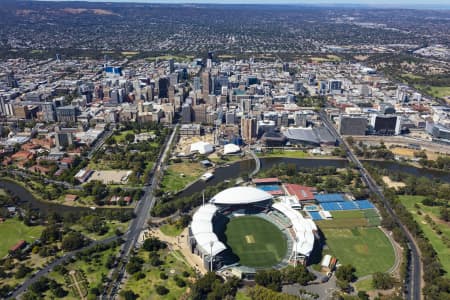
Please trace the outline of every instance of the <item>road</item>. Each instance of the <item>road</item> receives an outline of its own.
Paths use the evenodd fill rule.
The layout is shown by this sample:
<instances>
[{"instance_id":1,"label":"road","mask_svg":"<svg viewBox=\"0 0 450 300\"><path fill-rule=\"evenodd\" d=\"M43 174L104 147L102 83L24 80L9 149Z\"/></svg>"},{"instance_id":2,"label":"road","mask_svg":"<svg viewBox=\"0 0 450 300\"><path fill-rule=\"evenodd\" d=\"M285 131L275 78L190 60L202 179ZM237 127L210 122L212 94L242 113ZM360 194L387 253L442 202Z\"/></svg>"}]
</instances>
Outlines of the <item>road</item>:
<instances>
[{"instance_id":1,"label":"road","mask_svg":"<svg viewBox=\"0 0 450 300\"><path fill-rule=\"evenodd\" d=\"M388 212L404 234L407 240L407 244L411 254L411 259L408 271L408 282L405 282L406 294L406 299L410 299L417 300L421 299L421 278L422 268L420 258L420 253L413 237L409 231L401 222L384 196L380 187L378 187L376 183L359 160L353 153L351 149L338 133L336 129L333 125L324 111L323 110L319 113L323 123L336 138L338 140L339 144L343 146L350 161L356 165L361 174L363 180L367 186L382 202L387 212Z\"/></svg>"},{"instance_id":2,"label":"road","mask_svg":"<svg viewBox=\"0 0 450 300\"><path fill-rule=\"evenodd\" d=\"M126 265L131 252L136 246L140 234L143 229L145 229L147 222L150 216L150 212L155 203L155 197L153 197L153 188L158 186L159 174L164 166L167 157L168 157L177 129L178 123L173 130L171 136L166 142L164 148L153 169L153 175L150 180L150 184L146 186L144 194L135 209L136 217L132 222L127 233L128 233L119 258L118 260L122 262L118 264L116 271L118 272L118 278L112 284L112 286L108 293L99 298L103 299L114 299L120 289L120 286L124 278ZM114 270L110 273L114 275Z\"/></svg>"},{"instance_id":3,"label":"road","mask_svg":"<svg viewBox=\"0 0 450 300\"><path fill-rule=\"evenodd\" d=\"M92 159L92 158L95 153L104 143L113 133L113 131L111 130L105 130L103 133L97 140L91 148L88 153L87 157L90 159Z\"/></svg>"}]
</instances>

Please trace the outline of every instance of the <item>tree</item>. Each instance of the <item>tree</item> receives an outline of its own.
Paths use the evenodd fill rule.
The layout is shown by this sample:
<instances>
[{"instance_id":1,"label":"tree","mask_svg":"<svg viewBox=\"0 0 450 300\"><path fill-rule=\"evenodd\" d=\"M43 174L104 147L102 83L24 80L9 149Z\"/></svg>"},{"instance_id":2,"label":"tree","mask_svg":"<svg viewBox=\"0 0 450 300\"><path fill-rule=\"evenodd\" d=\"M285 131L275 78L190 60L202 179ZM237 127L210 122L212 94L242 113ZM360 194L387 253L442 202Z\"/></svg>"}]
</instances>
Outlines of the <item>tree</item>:
<instances>
[{"instance_id":1,"label":"tree","mask_svg":"<svg viewBox=\"0 0 450 300\"><path fill-rule=\"evenodd\" d=\"M378 289L389 289L393 287L394 285L394 280L390 274L379 272L377 272L373 274L372 279L373 286Z\"/></svg>"},{"instance_id":2,"label":"tree","mask_svg":"<svg viewBox=\"0 0 450 300\"><path fill-rule=\"evenodd\" d=\"M159 285L155 287L156 292L160 295L165 295L169 293L169 289L168 289L165 287L161 285Z\"/></svg>"},{"instance_id":3,"label":"tree","mask_svg":"<svg viewBox=\"0 0 450 300\"><path fill-rule=\"evenodd\" d=\"M151 237L147 239L146 239L143 244L143 248L147 251L153 252L151 251L157 251L161 249L165 249L167 246L164 242L160 241L157 237Z\"/></svg>"},{"instance_id":4,"label":"tree","mask_svg":"<svg viewBox=\"0 0 450 300\"><path fill-rule=\"evenodd\" d=\"M347 264L339 267L336 272L336 276L338 280L343 281L351 282L355 280L356 278L355 274L355 269L351 264Z\"/></svg>"},{"instance_id":5,"label":"tree","mask_svg":"<svg viewBox=\"0 0 450 300\"><path fill-rule=\"evenodd\" d=\"M93 215L89 215L82 218L81 217L80 223L88 232L92 232L101 235L105 234L108 230L108 228L106 225L105 221L98 217L98 216Z\"/></svg>"},{"instance_id":6,"label":"tree","mask_svg":"<svg viewBox=\"0 0 450 300\"><path fill-rule=\"evenodd\" d=\"M140 258L136 256L132 256L126 267L126 271L131 274L137 273L138 272L142 270L142 265L144 261Z\"/></svg>"},{"instance_id":7,"label":"tree","mask_svg":"<svg viewBox=\"0 0 450 300\"><path fill-rule=\"evenodd\" d=\"M272 290L277 291L281 291L282 285L282 275L280 271L278 270L260 270L262 271L257 271L255 275L255 282L260 285L264 286Z\"/></svg>"},{"instance_id":8,"label":"tree","mask_svg":"<svg viewBox=\"0 0 450 300\"><path fill-rule=\"evenodd\" d=\"M30 290L34 293L38 294L39 295L43 293L49 289L49 279L45 277L41 277L35 282L30 285Z\"/></svg>"},{"instance_id":9,"label":"tree","mask_svg":"<svg viewBox=\"0 0 450 300\"><path fill-rule=\"evenodd\" d=\"M360 300L368 300L370 299L368 294L364 291L359 291L357 295Z\"/></svg>"},{"instance_id":10,"label":"tree","mask_svg":"<svg viewBox=\"0 0 450 300\"><path fill-rule=\"evenodd\" d=\"M134 134L130 133L129 133L125 135L125 140L129 143L130 143L134 142L135 138Z\"/></svg>"},{"instance_id":11,"label":"tree","mask_svg":"<svg viewBox=\"0 0 450 300\"><path fill-rule=\"evenodd\" d=\"M134 293L133 291L127 290L121 292L121 296L126 300L134 300L138 298L139 296L139 295Z\"/></svg>"},{"instance_id":12,"label":"tree","mask_svg":"<svg viewBox=\"0 0 450 300\"><path fill-rule=\"evenodd\" d=\"M307 285L308 282L314 280L315 276L308 271L306 267L302 265L299 265L295 267L287 267L287 268L283 270L283 278L284 282L292 284L293 283L298 283L302 285Z\"/></svg>"},{"instance_id":13,"label":"tree","mask_svg":"<svg viewBox=\"0 0 450 300\"><path fill-rule=\"evenodd\" d=\"M24 278L31 270L31 269L24 265L20 265L15 275L15 278L20 279L20 278Z\"/></svg>"},{"instance_id":14,"label":"tree","mask_svg":"<svg viewBox=\"0 0 450 300\"><path fill-rule=\"evenodd\" d=\"M443 206L442 208L441 206L440 213L440 218L444 221L448 222L450 218L449 217L449 212L447 207Z\"/></svg>"},{"instance_id":15,"label":"tree","mask_svg":"<svg viewBox=\"0 0 450 300\"><path fill-rule=\"evenodd\" d=\"M80 248L83 247L84 243L84 237L80 233L71 231L66 235L65 235L62 241L62 245L61 246L63 250L68 251L72 251Z\"/></svg>"}]
</instances>

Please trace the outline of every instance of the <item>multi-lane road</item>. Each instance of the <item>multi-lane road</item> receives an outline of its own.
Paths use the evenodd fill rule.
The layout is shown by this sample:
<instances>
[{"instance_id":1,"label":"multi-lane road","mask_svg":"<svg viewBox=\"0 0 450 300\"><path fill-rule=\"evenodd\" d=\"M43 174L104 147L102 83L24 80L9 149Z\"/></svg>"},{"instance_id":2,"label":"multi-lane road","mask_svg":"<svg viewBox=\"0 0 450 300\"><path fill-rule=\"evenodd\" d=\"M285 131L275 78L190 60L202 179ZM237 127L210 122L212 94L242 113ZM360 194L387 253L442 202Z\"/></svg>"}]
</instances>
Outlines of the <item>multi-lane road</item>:
<instances>
[{"instance_id":1,"label":"multi-lane road","mask_svg":"<svg viewBox=\"0 0 450 300\"><path fill-rule=\"evenodd\" d=\"M335 137L338 140L339 144L343 146L350 161L356 165L361 174L363 180L367 186L382 202L386 210L392 217L404 234L407 240L407 244L411 254L410 264L408 270L407 282L405 282L405 295L406 299L419 300L421 299L421 278L422 268L420 258L420 253L413 237L409 231L401 222L384 196L382 191L367 171L359 160L354 154L349 146L339 134L324 111L320 111L320 116L324 124Z\"/></svg>"},{"instance_id":2,"label":"multi-lane road","mask_svg":"<svg viewBox=\"0 0 450 300\"><path fill-rule=\"evenodd\" d=\"M166 142L164 148L153 169L153 175L150 180L150 183L146 186L144 194L135 210L136 217L132 222L127 232L126 239L119 258L118 259L120 262L117 266L116 270L112 270L112 273L117 273L117 279L112 283L112 287L107 291L105 295L100 298L105 299L114 299L119 291L126 272L125 269L129 257L131 252L135 247L137 243L140 234L145 227L150 216L150 212L155 203L155 198L153 195L154 188L157 187L160 176L158 176L164 168L164 165L169 154L172 143L176 135L178 125L176 125L170 137Z\"/></svg>"}]
</instances>

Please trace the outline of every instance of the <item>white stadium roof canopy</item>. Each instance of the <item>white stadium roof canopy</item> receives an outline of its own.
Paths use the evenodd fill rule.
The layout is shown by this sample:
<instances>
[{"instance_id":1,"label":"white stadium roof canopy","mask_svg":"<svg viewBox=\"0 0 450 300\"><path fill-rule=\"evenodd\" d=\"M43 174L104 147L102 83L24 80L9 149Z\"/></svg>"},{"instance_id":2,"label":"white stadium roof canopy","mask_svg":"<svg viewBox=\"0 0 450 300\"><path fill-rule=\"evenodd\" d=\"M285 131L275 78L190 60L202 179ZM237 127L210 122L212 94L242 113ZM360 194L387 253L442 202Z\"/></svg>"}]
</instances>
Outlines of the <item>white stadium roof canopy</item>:
<instances>
[{"instance_id":1,"label":"white stadium roof canopy","mask_svg":"<svg viewBox=\"0 0 450 300\"><path fill-rule=\"evenodd\" d=\"M262 190L252 187L234 187L225 190L215 195L210 201L212 203L222 205L231 205L248 204L260 202L272 199L273 197L272 195Z\"/></svg>"},{"instance_id":2,"label":"white stadium roof canopy","mask_svg":"<svg viewBox=\"0 0 450 300\"><path fill-rule=\"evenodd\" d=\"M216 235L213 231L213 227L212 220L214 216L218 209L215 205L211 204L205 204L198 209L193 216L191 227L192 234L196 241L199 248L203 255L207 255L211 254L211 242L213 243L212 250L212 255L214 256L225 250L226 250L226 246L220 241L218 239Z\"/></svg>"},{"instance_id":3,"label":"white stadium roof canopy","mask_svg":"<svg viewBox=\"0 0 450 300\"><path fill-rule=\"evenodd\" d=\"M300 213L293 209L288 205L281 202L277 202L271 206L276 209L288 217L293 225L293 228L296 235L297 245L296 249L298 253L308 256L310 255L313 249L315 236L314 235L314 231L317 231L317 227L313 221L309 219L305 219Z\"/></svg>"}]
</instances>

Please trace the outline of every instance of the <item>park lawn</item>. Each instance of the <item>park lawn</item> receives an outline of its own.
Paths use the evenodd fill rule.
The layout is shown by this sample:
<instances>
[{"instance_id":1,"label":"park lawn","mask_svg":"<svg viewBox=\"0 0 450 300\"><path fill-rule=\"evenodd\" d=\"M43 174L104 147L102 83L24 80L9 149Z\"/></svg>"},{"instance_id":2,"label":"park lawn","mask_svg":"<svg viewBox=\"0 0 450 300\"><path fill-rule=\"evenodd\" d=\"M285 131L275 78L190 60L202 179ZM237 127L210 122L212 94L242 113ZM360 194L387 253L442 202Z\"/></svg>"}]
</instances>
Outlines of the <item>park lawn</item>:
<instances>
[{"instance_id":1,"label":"park lawn","mask_svg":"<svg viewBox=\"0 0 450 300\"><path fill-rule=\"evenodd\" d=\"M145 58L145 60L152 62L158 60L165 60L174 59L174 60L179 62L184 61L188 61L193 59L194 57L195 56L187 55L178 56L176 55L163 55L165 56L149 57Z\"/></svg>"},{"instance_id":2,"label":"park lawn","mask_svg":"<svg viewBox=\"0 0 450 300\"><path fill-rule=\"evenodd\" d=\"M183 230L183 228L180 228L178 227L174 224L165 224L160 227L161 232L165 235L175 237L179 235L180 235Z\"/></svg>"},{"instance_id":3,"label":"park lawn","mask_svg":"<svg viewBox=\"0 0 450 300\"><path fill-rule=\"evenodd\" d=\"M177 163L171 164L165 172L161 185L161 189L165 192L176 192L181 190L185 188L189 184L199 179L202 174L206 172L206 170L199 163L195 162L194 163L188 162L183 162L181 163Z\"/></svg>"},{"instance_id":4,"label":"park lawn","mask_svg":"<svg viewBox=\"0 0 450 300\"><path fill-rule=\"evenodd\" d=\"M258 156L263 157L278 157L297 158L306 158L311 156L309 153L302 150L276 150L272 151L263 153L258 153Z\"/></svg>"},{"instance_id":5,"label":"park lawn","mask_svg":"<svg viewBox=\"0 0 450 300\"><path fill-rule=\"evenodd\" d=\"M242 155L231 155L223 156L220 158L214 153L208 157L209 160L218 165L229 164L246 159L245 155L241 156Z\"/></svg>"},{"instance_id":6,"label":"park lawn","mask_svg":"<svg viewBox=\"0 0 450 300\"><path fill-rule=\"evenodd\" d=\"M422 79L425 77L416 74L410 73L404 73L401 75L399 75L403 78L415 80L418 79Z\"/></svg>"},{"instance_id":7,"label":"park lawn","mask_svg":"<svg viewBox=\"0 0 450 300\"><path fill-rule=\"evenodd\" d=\"M0 258L1 258L7 255L10 248L16 244L19 240L24 240L30 243L40 238L40 236L44 228L43 226L26 226L22 222L15 218L13 219L6 219L4 223L0 223L0 234L1 238L0 249Z\"/></svg>"},{"instance_id":8,"label":"park lawn","mask_svg":"<svg viewBox=\"0 0 450 300\"><path fill-rule=\"evenodd\" d=\"M163 264L158 267L153 267L149 262L149 252L141 249L138 255L144 260L143 271L146 277L137 281L134 276L130 275L122 290L130 290L139 295L141 299L161 299L178 300L186 293L190 279L182 276L183 271L189 272L190 276L193 276L192 268L187 264L181 252L177 251L170 251L167 249L159 251ZM169 294L161 296L156 293L155 288L158 285L162 285L169 289ZM184 287L178 287L173 278L176 274L185 281L187 285ZM164 280L160 278L160 273L163 272L168 275L168 279Z\"/></svg>"},{"instance_id":9,"label":"park lawn","mask_svg":"<svg viewBox=\"0 0 450 300\"><path fill-rule=\"evenodd\" d=\"M236 294L236 300L251 300L251 298L243 291L238 291Z\"/></svg>"},{"instance_id":10,"label":"park lawn","mask_svg":"<svg viewBox=\"0 0 450 300\"><path fill-rule=\"evenodd\" d=\"M321 228L325 236L326 242L330 250L337 258L341 264L351 264L355 267L357 276L359 277L378 272L386 272L393 266L395 259L394 250L390 242L383 232L378 228L365 228L343 229Z\"/></svg>"},{"instance_id":11,"label":"park lawn","mask_svg":"<svg viewBox=\"0 0 450 300\"><path fill-rule=\"evenodd\" d=\"M3 196L8 197L8 194L6 190L2 189L0 189L0 196Z\"/></svg>"},{"instance_id":12,"label":"park lawn","mask_svg":"<svg viewBox=\"0 0 450 300\"><path fill-rule=\"evenodd\" d=\"M450 96L450 87L432 86L419 85L415 85L415 88L430 95L434 97L443 99Z\"/></svg>"},{"instance_id":13,"label":"park lawn","mask_svg":"<svg viewBox=\"0 0 450 300\"><path fill-rule=\"evenodd\" d=\"M357 282L354 284L358 292L359 291L370 291L375 289L373 286L372 281L372 277L368 277L370 278L367 278Z\"/></svg>"},{"instance_id":14,"label":"park lawn","mask_svg":"<svg viewBox=\"0 0 450 300\"><path fill-rule=\"evenodd\" d=\"M106 225L108 226L108 232L107 232L103 235L98 235L97 233L93 233L89 232L80 224L76 224L71 226L71 229L81 232L82 234L90 239L95 240L100 240L108 238L115 236L115 233L118 228L122 233L126 232L130 221L122 223L122 222L115 220L111 220L113 221L106 221Z\"/></svg>"},{"instance_id":15,"label":"park lawn","mask_svg":"<svg viewBox=\"0 0 450 300\"><path fill-rule=\"evenodd\" d=\"M258 217L252 216L244 216L242 217L232 218L225 228L226 244L230 247L234 254L238 256L241 265L252 267L270 267L276 265L285 257L287 250L286 236L273 224L268 221Z\"/></svg>"},{"instance_id":16,"label":"park lawn","mask_svg":"<svg viewBox=\"0 0 450 300\"><path fill-rule=\"evenodd\" d=\"M115 135L112 136L118 144L123 143L125 143L125 138L127 134L133 134L134 136L135 132L132 130L126 130L119 132L113 134Z\"/></svg>"},{"instance_id":17,"label":"park lawn","mask_svg":"<svg viewBox=\"0 0 450 300\"><path fill-rule=\"evenodd\" d=\"M402 203L408 210L412 214L414 219L418 224L424 233L424 234L429 240L434 249L437 253L444 270L446 271L446 277L450 278L450 250L444 243L440 237L425 220L425 215L428 214L434 221L442 232L442 236L450 236L450 227L446 224L442 222L438 219L439 213L439 207L431 207L423 205L421 202L424 198L423 196L399 196L399 199ZM422 216L417 213L418 209L422 212ZM420 207L419 209L415 208L415 203Z\"/></svg>"},{"instance_id":18,"label":"park lawn","mask_svg":"<svg viewBox=\"0 0 450 300\"><path fill-rule=\"evenodd\" d=\"M325 57L314 57L308 58L313 62L327 62L329 61L334 62L341 61L341 58L339 56L333 55L328 55Z\"/></svg>"}]
</instances>

